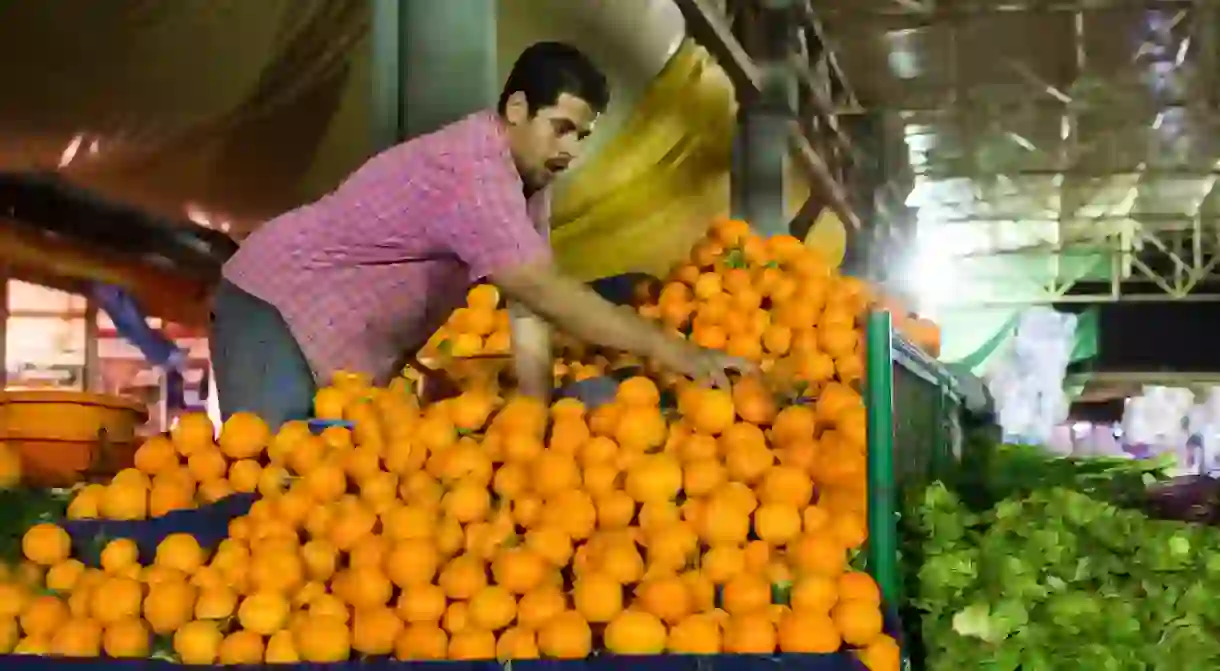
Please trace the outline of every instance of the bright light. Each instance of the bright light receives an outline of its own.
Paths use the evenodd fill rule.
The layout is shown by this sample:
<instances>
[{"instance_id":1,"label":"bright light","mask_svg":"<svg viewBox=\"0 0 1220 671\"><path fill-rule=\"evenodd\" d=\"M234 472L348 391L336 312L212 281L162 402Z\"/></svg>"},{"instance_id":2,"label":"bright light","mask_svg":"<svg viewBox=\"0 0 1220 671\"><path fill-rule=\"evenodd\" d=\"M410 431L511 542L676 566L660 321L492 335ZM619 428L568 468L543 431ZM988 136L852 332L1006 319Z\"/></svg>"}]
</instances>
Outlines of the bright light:
<instances>
[{"instance_id":1,"label":"bright light","mask_svg":"<svg viewBox=\"0 0 1220 671\"><path fill-rule=\"evenodd\" d=\"M200 207L193 203L186 203L185 210L186 215L190 220L199 225L211 228L212 224L210 216Z\"/></svg>"},{"instance_id":2,"label":"bright light","mask_svg":"<svg viewBox=\"0 0 1220 671\"><path fill-rule=\"evenodd\" d=\"M934 317L935 309L947 303L956 289L954 285L956 280L952 255L948 252L950 245L943 228L930 223L918 225L913 253L906 261L907 286L913 287L918 303L918 311L926 316Z\"/></svg>"},{"instance_id":3,"label":"bright light","mask_svg":"<svg viewBox=\"0 0 1220 671\"><path fill-rule=\"evenodd\" d=\"M76 157L85 139L83 134L77 133L62 152L58 165L60 169L67 167Z\"/></svg>"}]
</instances>

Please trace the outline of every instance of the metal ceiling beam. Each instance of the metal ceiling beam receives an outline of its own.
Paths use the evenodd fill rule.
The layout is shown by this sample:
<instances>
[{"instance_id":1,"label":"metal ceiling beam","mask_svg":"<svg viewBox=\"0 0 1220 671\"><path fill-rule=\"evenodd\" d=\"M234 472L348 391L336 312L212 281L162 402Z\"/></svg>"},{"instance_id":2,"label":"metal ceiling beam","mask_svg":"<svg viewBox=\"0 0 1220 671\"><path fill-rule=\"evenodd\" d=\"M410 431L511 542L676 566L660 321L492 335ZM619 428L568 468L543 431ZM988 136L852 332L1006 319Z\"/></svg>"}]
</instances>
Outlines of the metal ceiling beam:
<instances>
[{"instance_id":1,"label":"metal ceiling beam","mask_svg":"<svg viewBox=\"0 0 1220 671\"><path fill-rule=\"evenodd\" d=\"M1170 224L1182 222L1191 222L1195 220L1220 222L1220 214L1200 215L1169 213L1133 213L1124 215L1118 214L1095 216L1064 216L1064 221L1068 223L1100 222L1133 220L1140 223L1155 224ZM1044 223L1053 221L1052 217L1042 218L1023 216L985 215L981 216L968 216L957 218L937 218L938 223L953 225L958 224L976 224L1000 223L1020 221L1040 222Z\"/></svg>"},{"instance_id":2,"label":"metal ceiling beam","mask_svg":"<svg viewBox=\"0 0 1220 671\"><path fill-rule=\"evenodd\" d=\"M1122 167L1119 166L1095 169L1078 167L1065 169L1053 168L1022 168L984 173L976 170L944 170L933 167L916 169L913 173L918 177L940 180L957 179L972 179L991 176L1018 177L1052 177L1061 176L1073 178L1110 178L1123 176L1147 178L1195 178L1202 179L1220 177L1220 169L1216 168L1182 166L1150 167L1140 169L1138 165Z\"/></svg>"},{"instance_id":3,"label":"metal ceiling beam","mask_svg":"<svg viewBox=\"0 0 1220 671\"><path fill-rule=\"evenodd\" d=\"M1190 9L1202 4L1193 0L1105 0L1053 1L1049 2L1034 0L1024 1L1012 0L986 5L973 5L962 7L947 7L940 3L895 2L887 6L859 7L826 0L820 0L814 7L820 14L827 17L864 19L882 17L956 18L1023 13L1071 13L1100 10L1125 9Z\"/></svg>"}]
</instances>

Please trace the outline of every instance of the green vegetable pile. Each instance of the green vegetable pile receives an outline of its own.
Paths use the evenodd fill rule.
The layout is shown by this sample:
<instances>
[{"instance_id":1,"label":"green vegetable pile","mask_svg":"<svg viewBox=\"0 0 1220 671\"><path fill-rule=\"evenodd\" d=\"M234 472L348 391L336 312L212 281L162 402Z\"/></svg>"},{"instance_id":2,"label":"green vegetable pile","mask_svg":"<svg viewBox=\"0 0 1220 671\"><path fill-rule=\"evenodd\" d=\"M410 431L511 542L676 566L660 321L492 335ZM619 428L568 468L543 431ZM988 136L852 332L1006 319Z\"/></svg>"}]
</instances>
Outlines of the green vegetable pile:
<instances>
[{"instance_id":1,"label":"green vegetable pile","mask_svg":"<svg viewBox=\"0 0 1220 671\"><path fill-rule=\"evenodd\" d=\"M907 592L913 611L905 614L926 670L950 669L1110 671L1220 669L1220 528L1152 519L1132 505L1154 474L1140 462L1053 459L1019 448L993 449L994 470L954 473L913 494L905 515Z\"/></svg>"}]
</instances>

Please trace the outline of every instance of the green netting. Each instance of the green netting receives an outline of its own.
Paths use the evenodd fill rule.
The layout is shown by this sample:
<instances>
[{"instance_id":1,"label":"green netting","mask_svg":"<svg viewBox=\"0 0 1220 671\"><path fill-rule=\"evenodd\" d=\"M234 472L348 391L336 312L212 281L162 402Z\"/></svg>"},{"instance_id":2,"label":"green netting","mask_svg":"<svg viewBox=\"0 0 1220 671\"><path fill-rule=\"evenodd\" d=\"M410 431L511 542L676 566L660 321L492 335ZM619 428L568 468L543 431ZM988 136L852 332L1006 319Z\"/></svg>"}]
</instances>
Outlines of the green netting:
<instances>
[{"instance_id":1,"label":"green netting","mask_svg":"<svg viewBox=\"0 0 1220 671\"><path fill-rule=\"evenodd\" d=\"M892 334L890 315L885 312L876 312L869 315L867 331L867 349L868 365L865 396L868 413L868 432L869 542L866 554L869 567L888 602L901 608L902 602L898 536L898 507L904 488L920 486L937 475L941 467L960 454L960 426L962 407L955 380L942 366Z\"/></svg>"}]
</instances>

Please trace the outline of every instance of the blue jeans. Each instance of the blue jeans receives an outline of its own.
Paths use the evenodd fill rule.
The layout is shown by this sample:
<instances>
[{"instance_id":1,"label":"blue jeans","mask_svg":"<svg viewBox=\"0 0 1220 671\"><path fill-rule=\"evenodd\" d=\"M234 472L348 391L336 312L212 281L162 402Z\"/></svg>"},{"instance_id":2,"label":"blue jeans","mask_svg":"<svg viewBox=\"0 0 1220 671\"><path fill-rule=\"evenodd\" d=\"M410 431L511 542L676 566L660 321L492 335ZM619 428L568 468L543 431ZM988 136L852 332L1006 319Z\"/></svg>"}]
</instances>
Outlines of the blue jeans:
<instances>
[{"instance_id":1,"label":"blue jeans","mask_svg":"<svg viewBox=\"0 0 1220 671\"><path fill-rule=\"evenodd\" d=\"M261 417L275 430L286 421L311 418L316 384L311 368L285 321L275 307L222 279L214 297L210 345L212 362L221 414L225 419L239 411L251 412Z\"/></svg>"}]
</instances>

